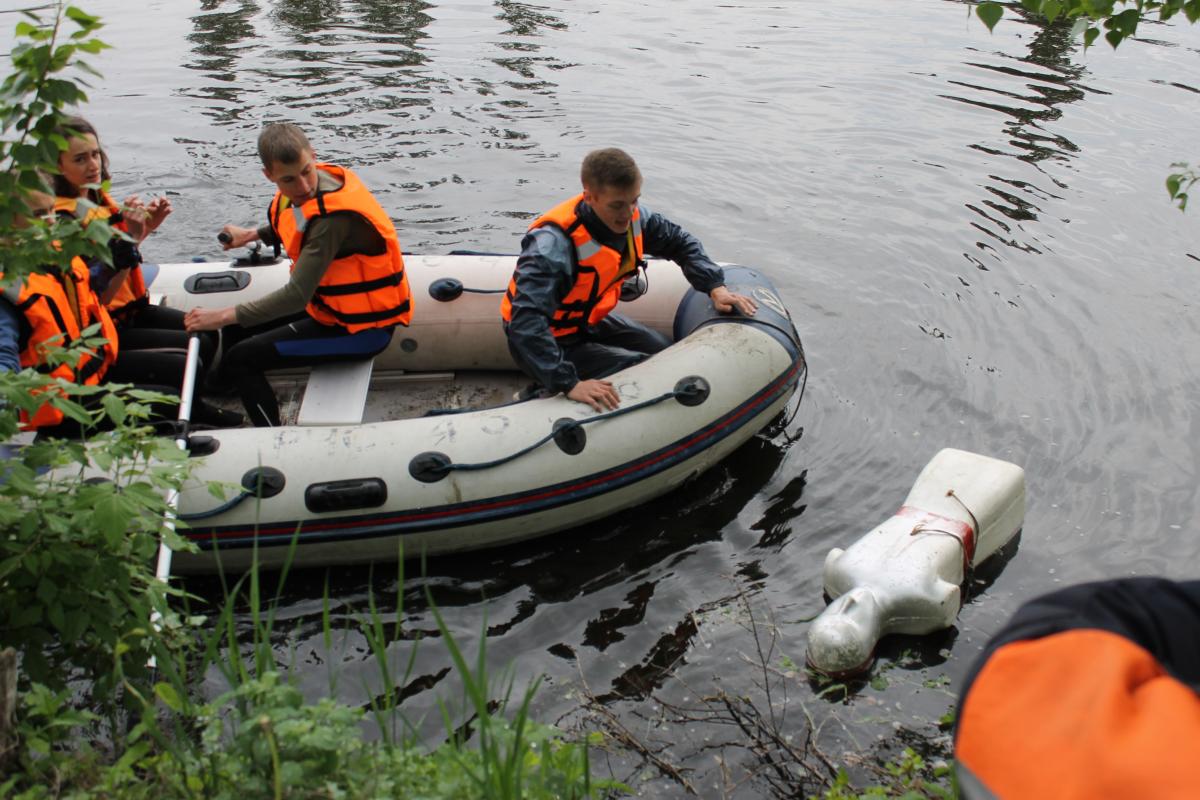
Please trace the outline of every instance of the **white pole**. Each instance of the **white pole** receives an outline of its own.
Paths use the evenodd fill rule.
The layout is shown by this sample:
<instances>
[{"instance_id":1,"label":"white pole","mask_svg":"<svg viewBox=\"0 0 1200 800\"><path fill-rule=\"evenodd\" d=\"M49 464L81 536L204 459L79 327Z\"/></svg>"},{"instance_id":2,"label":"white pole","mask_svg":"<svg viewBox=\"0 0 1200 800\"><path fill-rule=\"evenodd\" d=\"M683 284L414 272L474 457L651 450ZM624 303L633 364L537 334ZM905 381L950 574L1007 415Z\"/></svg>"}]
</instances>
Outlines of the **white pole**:
<instances>
[{"instance_id":1,"label":"white pole","mask_svg":"<svg viewBox=\"0 0 1200 800\"><path fill-rule=\"evenodd\" d=\"M192 333L189 338L184 377L181 389L178 419L180 423L176 445L183 450L187 450L188 429L190 421L199 354L200 339L198 333ZM165 533L160 539L155 578L165 584L169 583L172 556L173 552L168 545ZM174 533L179 497L179 490L171 489L166 498L166 510L163 521L165 532ZM151 625L158 631L162 615L156 610L151 615ZM156 665L152 655L147 665L153 669Z\"/></svg>"}]
</instances>

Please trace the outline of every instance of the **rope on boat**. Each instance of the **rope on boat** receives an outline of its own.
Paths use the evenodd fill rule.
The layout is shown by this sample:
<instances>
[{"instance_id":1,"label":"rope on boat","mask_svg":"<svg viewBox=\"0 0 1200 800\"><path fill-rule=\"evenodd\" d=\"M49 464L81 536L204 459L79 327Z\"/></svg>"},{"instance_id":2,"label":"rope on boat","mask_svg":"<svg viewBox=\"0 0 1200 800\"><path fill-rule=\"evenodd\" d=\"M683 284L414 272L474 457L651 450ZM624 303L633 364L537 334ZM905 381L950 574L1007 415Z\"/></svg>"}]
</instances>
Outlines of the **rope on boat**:
<instances>
[{"instance_id":1,"label":"rope on boat","mask_svg":"<svg viewBox=\"0 0 1200 800\"><path fill-rule=\"evenodd\" d=\"M684 406L694 406L703 403L710 393L710 387L704 379L697 376L690 376L680 380L673 390L642 402L585 419L563 418L555 422L552 431L528 446L514 453L487 462L465 463L453 463L443 453L425 452L414 457L409 466L409 473L419 481L430 483L439 481L452 471L476 471L490 469L510 462L554 440L562 450L570 454L581 452L586 441L581 427L585 425L631 413L675 398Z\"/></svg>"},{"instance_id":2,"label":"rope on boat","mask_svg":"<svg viewBox=\"0 0 1200 800\"><path fill-rule=\"evenodd\" d=\"M234 508L249 497L266 498L274 497L281 492L286 484L286 479L283 473L274 467L261 466L248 470L242 477L241 484L242 490L239 494L216 507L208 510L177 514L176 519L184 521L200 520L216 516Z\"/></svg>"},{"instance_id":3,"label":"rope on boat","mask_svg":"<svg viewBox=\"0 0 1200 800\"><path fill-rule=\"evenodd\" d=\"M189 513L181 513L176 515L177 519L185 521L199 520L209 518L226 512L234 508L247 498L254 496L254 492L250 491L242 491L242 492L224 503L212 509Z\"/></svg>"}]
</instances>

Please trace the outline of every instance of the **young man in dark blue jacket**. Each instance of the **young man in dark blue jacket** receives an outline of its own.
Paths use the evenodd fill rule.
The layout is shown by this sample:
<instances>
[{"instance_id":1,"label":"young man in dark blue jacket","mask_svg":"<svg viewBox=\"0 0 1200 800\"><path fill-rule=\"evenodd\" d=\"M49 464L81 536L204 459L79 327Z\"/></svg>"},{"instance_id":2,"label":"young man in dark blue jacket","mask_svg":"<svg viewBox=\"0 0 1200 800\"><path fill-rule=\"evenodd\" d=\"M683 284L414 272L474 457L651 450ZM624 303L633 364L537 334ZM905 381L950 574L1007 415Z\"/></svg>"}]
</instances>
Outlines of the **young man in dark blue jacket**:
<instances>
[{"instance_id":1,"label":"young man in dark blue jacket","mask_svg":"<svg viewBox=\"0 0 1200 800\"><path fill-rule=\"evenodd\" d=\"M535 219L524 239L514 275L501 306L510 351L520 367L531 375L543 389L588 404L598 411L616 408L620 402L614 385L603 378L666 348L672 342L661 334L613 312L625 280L637 272L647 254L677 262L694 289L709 295L718 312L753 315L758 307L751 298L727 290L723 272L695 237L661 215L638 206L643 179L632 157L617 148L589 152L581 168L583 191Z\"/></svg>"}]
</instances>

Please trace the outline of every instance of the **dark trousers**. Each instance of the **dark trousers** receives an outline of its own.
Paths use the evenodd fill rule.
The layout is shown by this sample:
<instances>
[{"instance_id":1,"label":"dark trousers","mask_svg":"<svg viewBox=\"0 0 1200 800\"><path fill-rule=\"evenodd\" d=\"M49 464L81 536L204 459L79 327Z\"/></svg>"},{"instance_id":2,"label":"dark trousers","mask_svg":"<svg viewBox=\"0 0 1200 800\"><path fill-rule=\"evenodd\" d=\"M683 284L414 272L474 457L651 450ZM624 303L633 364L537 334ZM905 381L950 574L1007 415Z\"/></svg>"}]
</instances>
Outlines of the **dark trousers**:
<instances>
[{"instance_id":1,"label":"dark trousers","mask_svg":"<svg viewBox=\"0 0 1200 800\"><path fill-rule=\"evenodd\" d=\"M392 338L393 328L372 328L352 334L339 325L322 325L303 312L263 325L247 328L237 325L227 326L223 331L224 352L219 369L219 379L233 384L237 389L249 417L255 426L277 426L281 424L278 401L264 374L268 371L374 357L388 346Z\"/></svg>"},{"instance_id":2,"label":"dark trousers","mask_svg":"<svg viewBox=\"0 0 1200 800\"><path fill-rule=\"evenodd\" d=\"M182 352L186 358L189 336L184 327L184 312L179 309L148 304L128 315L122 315L118 321L119 347L120 352L135 351L171 351ZM206 369L213 366L217 343L215 332L202 332L200 336L200 365L198 369L198 383L202 384Z\"/></svg>"},{"instance_id":3,"label":"dark trousers","mask_svg":"<svg viewBox=\"0 0 1200 800\"><path fill-rule=\"evenodd\" d=\"M639 323L617 314L609 314L592 327L587 334L561 337L555 339L562 351L564 358L572 364L581 380L607 377L648 357L667 348L672 343L669 338ZM510 352L520 368L528 374L534 374L520 354L510 346Z\"/></svg>"},{"instance_id":4,"label":"dark trousers","mask_svg":"<svg viewBox=\"0 0 1200 800\"><path fill-rule=\"evenodd\" d=\"M134 388L147 390L178 397L180 392L186 360L176 352L127 351L119 350L117 358L105 374L103 383L133 384ZM39 437L67 438L72 439L82 438L86 433L109 430L114 427L112 421L105 416L93 427L86 428L74 419L66 418L56 426L44 426L38 429ZM150 407L149 424L178 419L179 408L175 403L153 403ZM90 411L98 410L102 402L99 396L80 398L81 404Z\"/></svg>"}]
</instances>

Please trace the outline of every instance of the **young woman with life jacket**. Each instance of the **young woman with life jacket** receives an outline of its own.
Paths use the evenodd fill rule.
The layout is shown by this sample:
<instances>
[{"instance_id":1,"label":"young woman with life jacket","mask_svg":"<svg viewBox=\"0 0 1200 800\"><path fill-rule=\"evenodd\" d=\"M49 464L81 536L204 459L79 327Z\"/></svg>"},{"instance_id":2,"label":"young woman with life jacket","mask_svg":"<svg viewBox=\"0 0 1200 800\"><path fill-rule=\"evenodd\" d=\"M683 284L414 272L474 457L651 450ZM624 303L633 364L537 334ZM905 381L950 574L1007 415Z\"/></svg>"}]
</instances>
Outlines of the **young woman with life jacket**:
<instances>
[{"instance_id":1,"label":"young woman with life jacket","mask_svg":"<svg viewBox=\"0 0 1200 800\"><path fill-rule=\"evenodd\" d=\"M168 199L160 196L145 204L134 194L119 205L101 185L111 179L107 154L101 145L95 128L83 117L70 117L60 130L69 147L59 155L58 171L52 178L55 195L54 209L58 214L80 220L84 224L100 218L125 236L115 235L109 240L112 266L99 261L87 263L91 290L99 297L115 324L120 348L123 352L142 351L163 354L154 373L161 375L168 358L177 360L181 376L186 357L188 339L182 310L151 304L142 269L142 258L139 245L159 227L172 210ZM241 424L243 417L235 412L226 412L203 403L197 398L197 423L227 427ZM206 368L212 365L216 351L216 337L210 333L201 336L200 361L197 385L202 387Z\"/></svg>"}]
</instances>

